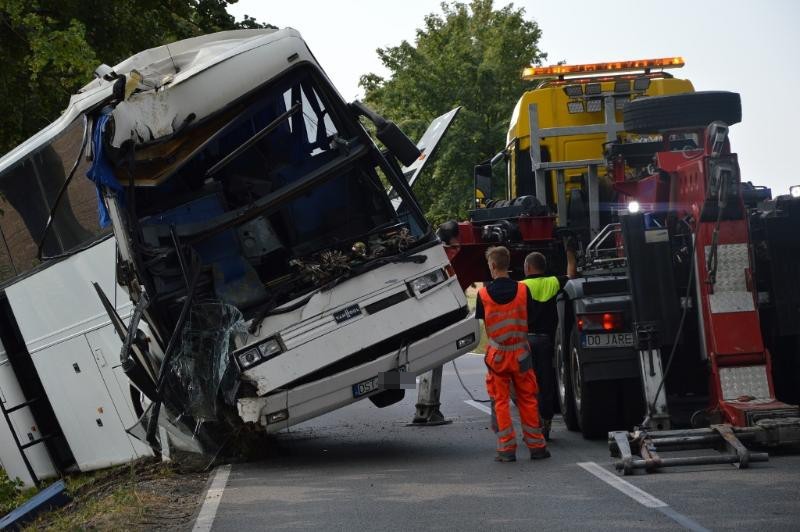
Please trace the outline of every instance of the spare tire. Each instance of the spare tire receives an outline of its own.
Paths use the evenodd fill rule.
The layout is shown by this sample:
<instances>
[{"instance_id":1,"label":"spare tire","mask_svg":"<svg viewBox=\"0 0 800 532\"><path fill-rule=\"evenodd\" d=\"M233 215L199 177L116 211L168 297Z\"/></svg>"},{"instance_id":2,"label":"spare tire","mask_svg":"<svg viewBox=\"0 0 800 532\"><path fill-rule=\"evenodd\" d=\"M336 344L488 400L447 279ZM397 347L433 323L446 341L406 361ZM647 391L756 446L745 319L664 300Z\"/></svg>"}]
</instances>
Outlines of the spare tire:
<instances>
[{"instance_id":1,"label":"spare tire","mask_svg":"<svg viewBox=\"0 0 800 532\"><path fill-rule=\"evenodd\" d=\"M705 91L699 92L641 98L630 101L623 107L624 130L631 133L654 133L665 130L689 128L703 128L715 121L721 121L729 125L735 124L741 121L741 102L739 93L720 91Z\"/></svg>"}]
</instances>

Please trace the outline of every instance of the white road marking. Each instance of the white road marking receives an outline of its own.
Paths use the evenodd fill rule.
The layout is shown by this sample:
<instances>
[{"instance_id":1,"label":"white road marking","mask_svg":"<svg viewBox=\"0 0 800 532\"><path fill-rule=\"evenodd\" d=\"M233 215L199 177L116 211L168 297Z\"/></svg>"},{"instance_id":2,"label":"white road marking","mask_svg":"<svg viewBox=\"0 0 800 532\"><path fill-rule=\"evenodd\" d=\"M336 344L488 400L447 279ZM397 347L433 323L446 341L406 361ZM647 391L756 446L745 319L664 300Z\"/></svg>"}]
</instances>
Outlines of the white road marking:
<instances>
[{"instance_id":1,"label":"white road marking","mask_svg":"<svg viewBox=\"0 0 800 532\"><path fill-rule=\"evenodd\" d=\"M217 468L215 474L193 528L193 532L206 532L211 530L219 505L231 471L231 465L225 465Z\"/></svg>"},{"instance_id":2,"label":"white road marking","mask_svg":"<svg viewBox=\"0 0 800 532\"><path fill-rule=\"evenodd\" d=\"M605 469L594 462L582 462L577 464L579 466L601 480L648 508L656 508L668 506L667 504Z\"/></svg>"},{"instance_id":3,"label":"white road marking","mask_svg":"<svg viewBox=\"0 0 800 532\"><path fill-rule=\"evenodd\" d=\"M469 405L487 414L491 415L491 411L490 407L472 400L465 400L464 402Z\"/></svg>"},{"instance_id":4,"label":"white road marking","mask_svg":"<svg viewBox=\"0 0 800 532\"><path fill-rule=\"evenodd\" d=\"M710 532L706 528L694 521L690 518L681 514L659 499L641 489L626 481L594 462L583 462L576 464L599 479L631 498L645 507L654 509L671 519L685 528L694 532Z\"/></svg>"}]
</instances>

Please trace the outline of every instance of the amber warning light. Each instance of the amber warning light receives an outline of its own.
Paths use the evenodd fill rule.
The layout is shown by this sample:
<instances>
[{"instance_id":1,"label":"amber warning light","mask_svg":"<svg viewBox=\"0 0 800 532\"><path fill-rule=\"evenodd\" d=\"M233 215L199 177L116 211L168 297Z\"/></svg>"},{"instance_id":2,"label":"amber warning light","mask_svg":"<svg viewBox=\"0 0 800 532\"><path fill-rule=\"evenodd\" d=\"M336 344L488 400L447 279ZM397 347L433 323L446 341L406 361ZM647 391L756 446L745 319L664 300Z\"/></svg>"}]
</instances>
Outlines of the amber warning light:
<instances>
[{"instance_id":1,"label":"amber warning light","mask_svg":"<svg viewBox=\"0 0 800 532\"><path fill-rule=\"evenodd\" d=\"M668 58L647 59L613 62L571 65L555 65L544 67L528 67L523 70L522 79L529 80L577 74L598 74L639 70L646 70L658 68L679 68L684 66L684 61L682 57L670 57Z\"/></svg>"}]
</instances>

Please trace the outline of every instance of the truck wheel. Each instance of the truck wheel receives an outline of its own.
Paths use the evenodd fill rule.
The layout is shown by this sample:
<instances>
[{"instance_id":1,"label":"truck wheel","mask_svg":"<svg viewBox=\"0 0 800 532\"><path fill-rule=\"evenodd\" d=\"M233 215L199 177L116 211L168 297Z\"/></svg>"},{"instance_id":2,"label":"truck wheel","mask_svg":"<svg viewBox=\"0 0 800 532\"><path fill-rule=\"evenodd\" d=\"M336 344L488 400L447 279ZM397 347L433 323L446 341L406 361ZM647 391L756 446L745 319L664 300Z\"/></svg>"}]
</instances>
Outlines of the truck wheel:
<instances>
[{"instance_id":1,"label":"truck wheel","mask_svg":"<svg viewBox=\"0 0 800 532\"><path fill-rule=\"evenodd\" d=\"M588 439L593 439L607 436L607 432L614 426L617 418L617 404L613 381L604 381L586 382L583 377L581 365L582 348L580 346L580 339L577 327L573 327L572 333L570 337L570 356L571 378L573 390L573 402L578 425L584 437Z\"/></svg>"},{"instance_id":2,"label":"truck wheel","mask_svg":"<svg viewBox=\"0 0 800 532\"><path fill-rule=\"evenodd\" d=\"M557 388L560 410L566 426L568 430L575 431L579 430L578 422L575 411L571 373L568 355L568 347L565 345L563 332L560 324L556 330L555 343L555 357Z\"/></svg>"},{"instance_id":3,"label":"truck wheel","mask_svg":"<svg viewBox=\"0 0 800 532\"><path fill-rule=\"evenodd\" d=\"M684 128L705 128L710 123L718 120L730 125L741 122L741 101L738 93L719 91L703 91L699 92L639 98L628 102L625 106L623 112L625 131L633 133L653 133L665 130Z\"/></svg>"}]
</instances>

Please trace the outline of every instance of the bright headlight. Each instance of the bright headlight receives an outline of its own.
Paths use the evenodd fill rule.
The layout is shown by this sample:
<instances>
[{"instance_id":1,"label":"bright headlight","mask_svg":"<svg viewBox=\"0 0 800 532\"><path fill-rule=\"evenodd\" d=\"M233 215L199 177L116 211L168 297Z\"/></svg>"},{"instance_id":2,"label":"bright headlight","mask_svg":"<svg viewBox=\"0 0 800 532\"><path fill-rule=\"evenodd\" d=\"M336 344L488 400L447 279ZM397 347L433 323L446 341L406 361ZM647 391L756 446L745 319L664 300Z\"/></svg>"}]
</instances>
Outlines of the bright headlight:
<instances>
[{"instance_id":1,"label":"bright headlight","mask_svg":"<svg viewBox=\"0 0 800 532\"><path fill-rule=\"evenodd\" d=\"M792 198L800 198L800 185L790 186L790 194Z\"/></svg>"},{"instance_id":2,"label":"bright headlight","mask_svg":"<svg viewBox=\"0 0 800 532\"><path fill-rule=\"evenodd\" d=\"M640 209L640 205L637 201L633 200L628 203L628 210L630 214L638 213Z\"/></svg>"},{"instance_id":3,"label":"bright headlight","mask_svg":"<svg viewBox=\"0 0 800 532\"><path fill-rule=\"evenodd\" d=\"M409 285L414 293L421 294L426 292L445 281L448 278L443 270L439 269L417 278L411 281Z\"/></svg>"}]
</instances>

